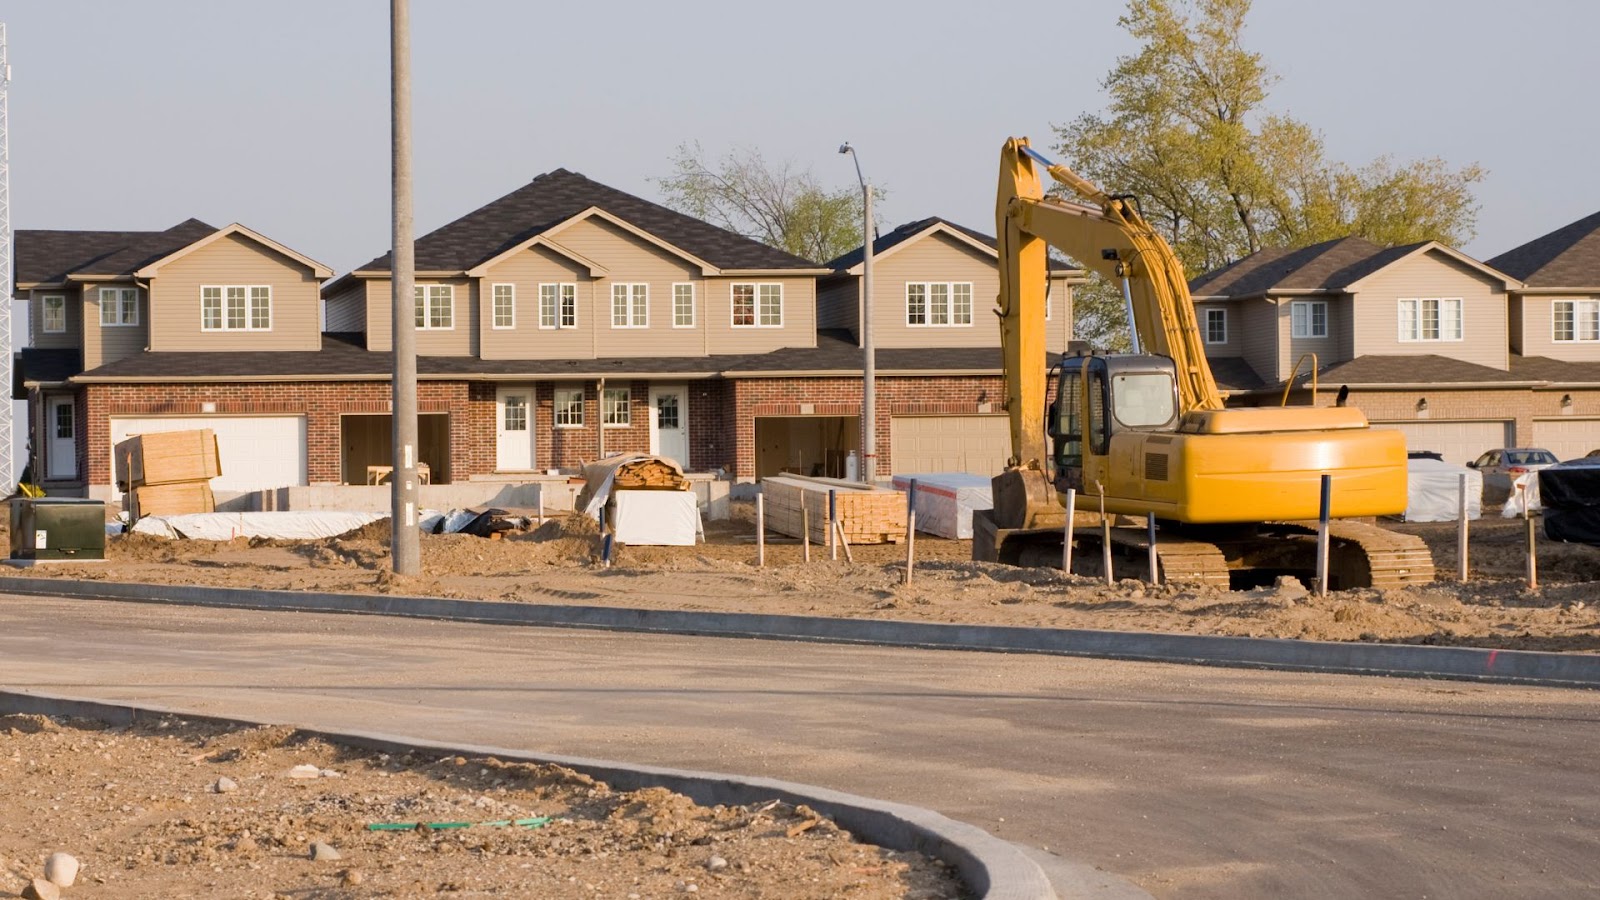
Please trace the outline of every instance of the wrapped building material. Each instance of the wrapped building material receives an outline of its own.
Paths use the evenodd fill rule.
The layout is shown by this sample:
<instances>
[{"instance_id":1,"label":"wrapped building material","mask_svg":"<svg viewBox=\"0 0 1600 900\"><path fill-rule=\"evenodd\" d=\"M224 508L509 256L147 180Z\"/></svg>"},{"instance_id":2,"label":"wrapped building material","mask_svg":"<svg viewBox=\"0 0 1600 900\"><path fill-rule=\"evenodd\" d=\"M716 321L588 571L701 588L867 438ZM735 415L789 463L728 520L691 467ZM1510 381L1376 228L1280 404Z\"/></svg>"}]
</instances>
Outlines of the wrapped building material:
<instances>
[{"instance_id":1,"label":"wrapped building material","mask_svg":"<svg viewBox=\"0 0 1600 900\"><path fill-rule=\"evenodd\" d=\"M697 496L687 491L635 490L618 490L613 493L615 508L614 528L617 542L624 545L693 546L702 532Z\"/></svg>"},{"instance_id":2,"label":"wrapped building material","mask_svg":"<svg viewBox=\"0 0 1600 900\"><path fill-rule=\"evenodd\" d=\"M1482 508L1483 476L1478 471L1435 459L1420 458L1408 460L1408 502L1404 517L1407 522L1454 521L1458 519L1460 503L1460 477L1466 475L1467 515L1469 519L1480 519Z\"/></svg>"},{"instance_id":3,"label":"wrapped building material","mask_svg":"<svg viewBox=\"0 0 1600 900\"><path fill-rule=\"evenodd\" d=\"M918 531L948 538L972 539L972 516L974 509L993 509L991 478L967 473L931 473L893 476L892 483L896 491L908 492L913 478L917 483L915 506Z\"/></svg>"},{"instance_id":4,"label":"wrapped building material","mask_svg":"<svg viewBox=\"0 0 1600 900\"><path fill-rule=\"evenodd\" d=\"M1546 536L1552 539L1600 547L1600 460L1579 459L1546 468L1537 473Z\"/></svg>"}]
</instances>

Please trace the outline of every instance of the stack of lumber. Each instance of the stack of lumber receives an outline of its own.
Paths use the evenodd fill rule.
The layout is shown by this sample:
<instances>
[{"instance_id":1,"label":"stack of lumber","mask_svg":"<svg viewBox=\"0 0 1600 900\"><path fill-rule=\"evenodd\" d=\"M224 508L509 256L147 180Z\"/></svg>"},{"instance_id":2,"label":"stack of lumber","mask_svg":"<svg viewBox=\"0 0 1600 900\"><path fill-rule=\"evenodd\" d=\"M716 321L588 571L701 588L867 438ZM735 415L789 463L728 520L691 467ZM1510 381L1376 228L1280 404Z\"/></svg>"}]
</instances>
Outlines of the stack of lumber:
<instances>
[{"instance_id":1,"label":"stack of lumber","mask_svg":"<svg viewBox=\"0 0 1600 900\"><path fill-rule=\"evenodd\" d=\"M117 444L113 454L117 485L124 493L124 505L133 520L152 515L169 516L213 512L216 506L209 480L221 474L220 459L216 437L211 428L135 435Z\"/></svg>"},{"instance_id":2,"label":"stack of lumber","mask_svg":"<svg viewBox=\"0 0 1600 900\"><path fill-rule=\"evenodd\" d=\"M799 538L808 527L811 542L828 544L828 499L830 491L834 493L837 516L848 544L898 543L905 540L907 531L906 497L898 491L837 479L783 475L763 478L761 482L765 501L766 528L777 533Z\"/></svg>"}]
</instances>

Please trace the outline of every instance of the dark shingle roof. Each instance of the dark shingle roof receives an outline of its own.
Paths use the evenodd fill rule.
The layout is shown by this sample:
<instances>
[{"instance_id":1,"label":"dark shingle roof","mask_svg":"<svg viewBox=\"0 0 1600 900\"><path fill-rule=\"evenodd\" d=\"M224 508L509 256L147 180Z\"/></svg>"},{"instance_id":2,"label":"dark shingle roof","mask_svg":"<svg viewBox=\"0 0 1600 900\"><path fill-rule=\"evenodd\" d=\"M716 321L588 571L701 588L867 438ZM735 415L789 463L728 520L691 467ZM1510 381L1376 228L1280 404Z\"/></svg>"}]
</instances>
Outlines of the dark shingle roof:
<instances>
[{"instance_id":1,"label":"dark shingle roof","mask_svg":"<svg viewBox=\"0 0 1600 900\"><path fill-rule=\"evenodd\" d=\"M881 254L938 224L942 224L992 249L997 247L996 238L940 217L928 217L901 225L886 234L881 234L873 241L873 251L875 255ZM824 264L836 272L843 272L864 261L864 244ZM1061 260L1051 259L1048 264L1052 270L1070 270L1076 267Z\"/></svg>"},{"instance_id":2,"label":"dark shingle roof","mask_svg":"<svg viewBox=\"0 0 1600 900\"><path fill-rule=\"evenodd\" d=\"M218 229L192 218L163 231L86 231L18 230L14 235L15 281L24 284L61 282L69 275L129 275L146 264L185 247L213 233Z\"/></svg>"},{"instance_id":3,"label":"dark shingle roof","mask_svg":"<svg viewBox=\"0 0 1600 900\"><path fill-rule=\"evenodd\" d=\"M1219 389L1232 392L1249 391L1265 387L1266 383L1247 361L1242 358L1228 357L1218 357L1207 360Z\"/></svg>"},{"instance_id":4,"label":"dark shingle roof","mask_svg":"<svg viewBox=\"0 0 1600 900\"><path fill-rule=\"evenodd\" d=\"M1524 382L1537 379L1519 377L1516 373L1432 354L1414 355L1365 355L1324 367L1317 375L1322 387L1344 384L1363 385L1402 384L1486 384ZM1309 381L1310 375L1301 375L1298 381Z\"/></svg>"},{"instance_id":5,"label":"dark shingle roof","mask_svg":"<svg viewBox=\"0 0 1600 900\"><path fill-rule=\"evenodd\" d=\"M1511 358L1510 372L1513 380L1522 381L1539 381L1557 383L1580 383L1589 384L1600 383L1600 362L1572 362L1543 357L1528 357L1513 354Z\"/></svg>"},{"instance_id":6,"label":"dark shingle roof","mask_svg":"<svg viewBox=\"0 0 1600 900\"><path fill-rule=\"evenodd\" d=\"M1265 249L1221 268L1197 277L1190 282L1191 295L1198 296L1253 297L1275 290L1341 290L1356 281L1413 252L1427 242L1385 248L1359 237L1345 237L1297 249L1279 248Z\"/></svg>"},{"instance_id":7,"label":"dark shingle roof","mask_svg":"<svg viewBox=\"0 0 1600 900\"><path fill-rule=\"evenodd\" d=\"M1531 287L1600 287L1600 211L1487 260L1489 265L1509 274Z\"/></svg>"},{"instance_id":8,"label":"dark shingle roof","mask_svg":"<svg viewBox=\"0 0 1600 900\"><path fill-rule=\"evenodd\" d=\"M590 179L578 173L560 169L537 176L530 183L431 232L415 241L415 263L417 270L465 271L594 206L599 208L664 241L718 267L729 269L767 269L816 268L815 263ZM387 253L362 266L361 270L389 270L390 259Z\"/></svg>"}]
</instances>

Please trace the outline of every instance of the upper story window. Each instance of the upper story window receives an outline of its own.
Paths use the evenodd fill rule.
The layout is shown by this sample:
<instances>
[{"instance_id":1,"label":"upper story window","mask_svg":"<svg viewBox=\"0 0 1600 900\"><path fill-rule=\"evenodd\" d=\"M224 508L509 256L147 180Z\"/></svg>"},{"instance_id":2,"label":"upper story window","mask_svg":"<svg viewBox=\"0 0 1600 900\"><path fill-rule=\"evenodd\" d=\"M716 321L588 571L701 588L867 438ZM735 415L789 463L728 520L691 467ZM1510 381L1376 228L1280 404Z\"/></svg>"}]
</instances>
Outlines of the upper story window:
<instances>
[{"instance_id":1,"label":"upper story window","mask_svg":"<svg viewBox=\"0 0 1600 900\"><path fill-rule=\"evenodd\" d=\"M552 283L540 285L539 327L543 329L566 328L576 328L577 322L576 284L572 283Z\"/></svg>"},{"instance_id":2,"label":"upper story window","mask_svg":"<svg viewBox=\"0 0 1600 900\"><path fill-rule=\"evenodd\" d=\"M641 283L612 283L612 328L644 328L648 326L648 285Z\"/></svg>"},{"instance_id":3,"label":"upper story window","mask_svg":"<svg viewBox=\"0 0 1600 900\"><path fill-rule=\"evenodd\" d=\"M415 327L424 330L453 330L453 286L433 284L427 285L418 284L414 287L415 307Z\"/></svg>"},{"instance_id":4,"label":"upper story window","mask_svg":"<svg viewBox=\"0 0 1600 900\"><path fill-rule=\"evenodd\" d=\"M492 329L511 329L515 327L515 286L511 284L493 284L492 289Z\"/></svg>"},{"instance_id":5,"label":"upper story window","mask_svg":"<svg viewBox=\"0 0 1600 900\"><path fill-rule=\"evenodd\" d=\"M135 326L139 325L138 306L138 291L134 288L100 288L98 293L101 325L106 327Z\"/></svg>"},{"instance_id":6,"label":"upper story window","mask_svg":"<svg viewBox=\"0 0 1600 900\"><path fill-rule=\"evenodd\" d=\"M261 331L272 330L271 286L210 285L200 287L201 305L202 331Z\"/></svg>"},{"instance_id":7,"label":"upper story window","mask_svg":"<svg viewBox=\"0 0 1600 900\"><path fill-rule=\"evenodd\" d=\"M1293 301L1291 305L1291 338L1328 338L1328 305L1326 301Z\"/></svg>"},{"instance_id":8,"label":"upper story window","mask_svg":"<svg viewBox=\"0 0 1600 900\"><path fill-rule=\"evenodd\" d=\"M558 388L554 390L553 420L556 428L575 428L584 426L584 388Z\"/></svg>"},{"instance_id":9,"label":"upper story window","mask_svg":"<svg viewBox=\"0 0 1600 900\"><path fill-rule=\"evenodd\" d=\"M1205 316L1205 343L1210 344L1224 344L1228 342L1227 325L1227 310L1223 308L1208 308L1204 310Z\"/></svg>"},{"instance_id":10,"label":"upper story window","mask_svg":"<svg viewBox=\"0 0 1600 900\"><path fill-rule=\"evenodd\" d=\"M915 283L907 282L906 287L907 324L911 326L970 326L972 322L972 283Z\"/></svg>"},{"instance_id":11,"label":"upper story window","mask_svg":"<svg viewBox=\"0 0 1600 900\"><path fill-rule=\"evenodd\" d=\"M693 327L695 323L694 288L693 283L679 283L673 285L673 328Z\"/></svg>"},{"instance_id":12,"label":"upper story window","mask_svg":"<svg viewBox=\"0 0 1600 900\"><path fill-rule=\"evenodd\" d=\"M1600 300L1558 300L1553 302L1553 316L1552 337L1554 341L1563 342L1580 341L1587 342L1600 341Z\"/></svg>"},{"instance_id":13,"label":"upper story window","mask_svg":"<svg viewBox=\"0 0 1600 900\"><path fill-rule=\"evenodd\" d=\"M41 330L45 333L62 333L66 331L66 307L64 295L44 295L41 299Z\"/></svg>"},{"instance_id":14,"label":"upper story window","mask_svg":"<svg viewBox=\"0 0 1600 900\"><path fill-rule=\"evenodd\" d=\"M781 327L783 323L783 293L781 284L773 283L751 284L732 284L732 325L736 327Z\"/></svg>"},{"instance_id":15,"label":"upper story window","mask_svg":"<svg viewBox=\"0 0 1600 900\"><path fill-rule=\"evenodd\" d=\"M1403 342L1426 341L1460 341L1463 337L1463 321L1462 300L1458 298L1403 298L1398 301L1399 319L1399 340Z\"/></svg>"},{"instance_id":16,"label":"upper story window","mask_svg":"<svg viewBox=\"0 0 1600 900\"><path fill-rule=\"evenodd\" d=\"M607 427L628 427L631 423L631 391L629 387L617 388L608 388L604 390L602 401L602 424Z\"/></svg>"}]
</instances>

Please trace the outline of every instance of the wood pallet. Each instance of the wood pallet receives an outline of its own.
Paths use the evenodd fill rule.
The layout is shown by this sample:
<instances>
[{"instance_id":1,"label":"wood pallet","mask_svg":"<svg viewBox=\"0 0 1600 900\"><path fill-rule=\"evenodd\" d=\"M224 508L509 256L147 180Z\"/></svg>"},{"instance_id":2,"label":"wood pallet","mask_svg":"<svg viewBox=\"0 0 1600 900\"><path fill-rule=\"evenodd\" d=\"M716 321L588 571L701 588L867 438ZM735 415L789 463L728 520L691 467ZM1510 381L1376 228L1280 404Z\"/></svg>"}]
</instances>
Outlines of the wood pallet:
<instances>
[{"instance_id":1,"label":"wood pallet","mask_svg":"<svg viewBox=\"0 0 1600 900\"><path fill-rule=\"evenodd\" d=\"M765 501L766 526L768 530L792 537L801 537L808 527L810 540L820 546L828 543L828 500L830 491L834 493L837 514L845 539L851 544L901 543L906 539L906 495L897 491L836 479L784 475L763 478L761 483Z\"/></svg>"}]
</instances>

